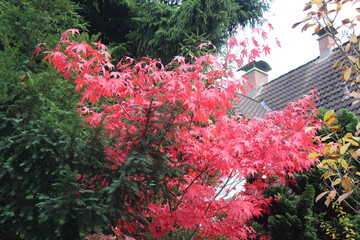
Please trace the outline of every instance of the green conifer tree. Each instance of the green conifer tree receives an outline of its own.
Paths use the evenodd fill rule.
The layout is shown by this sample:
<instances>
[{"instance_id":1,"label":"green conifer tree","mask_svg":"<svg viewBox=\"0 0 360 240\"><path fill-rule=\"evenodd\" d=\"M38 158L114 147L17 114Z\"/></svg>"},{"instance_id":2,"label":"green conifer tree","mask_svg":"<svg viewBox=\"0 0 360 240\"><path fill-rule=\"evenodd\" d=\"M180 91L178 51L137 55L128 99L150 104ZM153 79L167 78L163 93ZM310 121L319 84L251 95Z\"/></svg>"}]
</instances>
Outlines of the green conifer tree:
<instances>
[{"instance_id":1,"label":"green conifer tree","mask_svg":"<svg viewBox=\"0 0 360 240\"><path fill-rule=\"evenodd\" d=\"M82 125L77 112L77 98L73 87L42 62L43 55L36 56L34 52L38 43L48 42L51 49L51 43L55 43L63 31L68 28L86 29L83 19L76 12L79 6L67 0L0 0L0 164L0 239L12 240L17 239L77 239L83 234L101 227L107 227L108 206L104 205L102 192L81 188L77 179L80 174L87 173L91 175L102 167L95 163L103 158L101 141L90 141L97 133Z\"/></svg>"},{"instance_id":2,"label":"green conifer tree","mask_svg":"<svg viewBox=\"0 0 360 240\"><path fill-rule=\"evenodd\" d=\"M167 62L177 55L187 55L194 54L196 48L200 43L210 41L220 49L227 37L234 33L232 31L236 25L240 25L244 26L248 24L255 25L262 16L263 12L268 9L269 0L254 0L250 1L232 0L160 0L156 1L140 0L123 0L119 1L109 0L76 0L84 9L80 12L90 24L90 33L96 33L101 32L101 37L105 43L113 43L113 55L117 57L122 57L126 55L133 57L137 57L148 56L154 58L159 58ZM192 46L188 46L189 42Z\"/></svg>"}]
</instances>

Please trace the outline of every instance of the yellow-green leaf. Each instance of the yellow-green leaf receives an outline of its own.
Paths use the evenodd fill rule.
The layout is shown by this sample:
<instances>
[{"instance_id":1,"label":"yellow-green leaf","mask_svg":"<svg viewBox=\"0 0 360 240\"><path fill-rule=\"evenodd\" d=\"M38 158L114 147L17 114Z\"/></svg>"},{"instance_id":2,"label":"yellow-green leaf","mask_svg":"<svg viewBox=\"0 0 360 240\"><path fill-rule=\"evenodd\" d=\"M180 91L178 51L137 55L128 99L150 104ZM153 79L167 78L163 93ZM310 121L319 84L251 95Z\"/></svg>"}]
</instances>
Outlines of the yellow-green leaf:
<instances>
[{"instance_id":1,"label":"yellow-green leaf","mask_svg":"<svg viewBox=\"0 0 360 240\"><path fill-rule=\"evenodd\" d=\"M331 138L331 137L333 133L331 133L321 138L322 143L323 142Z\"/></svg>"},{"instance_id":2,"label":"yellow-green leaf","mask_svg":"<svg viewBox=\"0 0 360 240\"><path fill-rule=\"evenodd\" d=\"M332 159L326 159L321 162L324 164L335 164L336 160Z\"/></svg>"},{"instance_id":3,"label":"yellow-green leaf","mask_svg":"<svg viewBox=\"0 0 360 240\"><path fill-rule=\"evenodd\" d=\"M338 141L341 141L351 143L351 145L355 146L359 146L359 143L358 143L352 139L347 138L343 138Z\"/></svg>"},{"instance_id":4,"label":"yellow-green leaf","mask_svg":"<svg viewBox=\"0 0 360 240\"><path fill-rule=\"evenodd\" d=\"M337 149L336 145L335 147L331 142L330 144L328 144L325 146L323 151L325 155L327 155L332 157L336 157L339 155L335 152Z\"/></svg>"},{"instance_id":5,"label":"yellow-green leaf","mask_svg":"<svg viewBox=\"0 0 360 240\"><path fill-rule=\"evenodd\" d=\"M334 110L329 110L325 113L324 118L325 123L329 118L330 118L334 116L335 116L335 114Z\"/></svg>"},{"instance_id":6,"label":"yellow-green leaf","mask_svg":"<svg viewBox=\"0 0 360 240\"><path fill-rule=\"evenodd\" d=\"M345 71L343 75L343 80L345 81L349 80L351 75L352 69L351 67L348 67Z\"/></svg>"},{"instance_id":7,"label":"yellow-green leaf","mask_svg":"<svg viewBox=\"0 0 360 240\"><path fill-rule=\"evenodd\" d=\"M353 134L351 133L346 133L344 137L345 138L352 138L353 136Z\"/></svg>"},{"instance_id":8,"label":"yellow-green leaf","mask_svg":"<svg viewBox=\"0 0 360 240\"><path fill-rule=\"evenodd\" d=\"M347 143L341 147L340 150L340 154L344 154L346 152L350 145L350 143Z\"/></svg>"},{"instance_id":9,"label":"yellow-green leaf","mask_svg":"<svg viewBox=\"0 0 360 240\"><path fill-rule=\"evenodd\" d=\"M350 42L355 43L357 43L357 36L355 34L351 34L350 37Z\"/></svg>"},{"instance_id":10,"label":"yellow-green leaf","mask_svg":"<svg viewBox=\"0 0 360 240\"><path fill-rule=\"evenodd\" d=\"M315 129L318 129L318 127L307 127L306 129L305 127L305 132L308 132Z\"/></svg>"},{"instance_id":11,"label":"yellow-green leaf","mask_svg":"<svg viewBox=\"0 0 360 240\"><path fill-rule=\"evenodd\" d=\"M356 130L359 130L360 128L360 121L356 126Z\"/></svg>"},{"instance_id":12,"label":"yellow-green leaf","mask_svg":"<svg viewBox=\"0 0 360 240\"><path fill-rule=\"evenodd\" d=\"M308 157L309 157L310 159L315 158L323 155L315 152L312 153L310 153Z\"/></svg>"},{"instance_id":13,"label":"yellow-green leaf","mask_svg":"<svg viewBox=\"0 0 360 240\"><path fill-rule=\"evenodd\" d=\"M346 160L342 159L340 159L338 160L341 165L344 169L348 169L348 162L347 164Z\"/></svg>"},{"instance_id":14,"label":"yellow-green leaf","mask_svg":"<svg viewBox=\"0 0 360 240\"><path fill-rule=\"evenodd\" d=\"M341 60L342 59L338 59L333 65L332 68L334 68L338 65Z\"/></svg>"},{"instance_id":15,"label":"yellow-green leaf","mask_svg":"<svg viewBox=\"0 0 360 240\"><path fill-rule=\"evenodd\" d=\"M322 168L322 169L328 169L329 167L326 164L320 163L317 165L318 168ZM325 176L323 176L326 179ZM326 175L324 174L324 175Z\"/></svg>"},{"instance_id":16,"label":"yellow-green leaf","mask_svg":"<svg viewBox=\"0 0 360 240\"><path fill-rule=\"evenodd\" d=\"M354 137L354 136L351 138L357 141L360 141L360 137Z\"/></svg>"},{"instance_id":17,"label":"yellow-green leaf","mask_svg":"<svg viewBox=\"0 0 360 240\"><path fill-rule=\"evenodd\" d=\"M321 5L322 4L322 0L314 0L310 2L314 4Z\"/></svg>"},{"instance_id":18,"label":"yellow-green leaf","mask_svg":"<svg viewBox=\"0 0 360 240\"><path fill-rule=\"evenodd\" d=\"M330 159L326 159L322 161L318 166L318 167L322 167L323 168L328 169L328 167L332 167L330 168L337 170L338 168L336 162L336 160Z\"/></svg>"},{"instance_id":19,"label":"yellow-green leaf","mask_svg":"<svg viewBox=\"0 0 360 240\"><path fill-rule=\"evenodd\" d=\"M329 150L331 154L329 155L332 156L339 156L337 154L333 155L333 152L334 154L337 149L337 147L333 145L334 146L331 146Z\"/></svg>"},{"instance_id":20,"label":"yellow-green leaf","mask_svg":"<svg viewBox=\"0 0 360 240\"><path fill-rule=\"evenodd\" d=\"M350 151L352 157L356 159L358 159L360 155L360 148L356 150L352 149Z\"/></svg>"},{"instance_id":21,"label":"yellow-green leaf","mask_svg":"<svg viewBox=\"0 0 360 240\"><path fill-rule=\"evenodd\" d=\"M325 179L326 179L330 177L331 176L337 175L331 170L327 171L321 176Z\"/></svg>"},{"instance_id":22,"label":"yellow-green leaf","mask_svg":"<svg viewBox=\"0 0 360 240\"><path fill-rule=\"evenodd\" d=\"M341 178L338 178L332 182L332 187L337 185L341 183Z\"/></svg>"},{"instance_id":23,"label":"yellow-green leaf","mask_svg":"<svg viewBox=\"0 0 360 240\"><path fill-rule=\"evenodd\" d=\"M342 7L342 4L340 3L338 3L336 9L338 11L340 11Z\"/></svg>"}]
</instances>

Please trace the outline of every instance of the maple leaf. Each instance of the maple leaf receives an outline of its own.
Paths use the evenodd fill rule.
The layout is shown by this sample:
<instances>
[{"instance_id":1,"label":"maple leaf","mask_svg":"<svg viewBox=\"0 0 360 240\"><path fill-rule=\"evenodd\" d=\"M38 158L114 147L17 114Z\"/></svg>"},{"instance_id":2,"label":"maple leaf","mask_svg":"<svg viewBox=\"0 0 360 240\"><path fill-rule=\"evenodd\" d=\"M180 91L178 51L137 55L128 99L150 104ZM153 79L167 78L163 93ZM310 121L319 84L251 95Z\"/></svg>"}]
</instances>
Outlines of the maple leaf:
<instances>
[{"instance_id":1,"label":"maple leaf","mask_svg":"<svg viewBox=\"0 0 360 240\"><path fill-rule=\"evenodd\" d=\"M258 49L254 48L253 48L250 53L251 53L249 57L250 60L253 60L260 56L260 51Z\"/></svg>"},{"instance_id":2,"label":"maple leaf","mask_svg":"<svg viewBox=\"0 0 360 240\"><path fill-rule=\"evenodd\" d=\"M82 42L82 43L74 45L75 46L72 46L71 50L75 50L76 54L77 53L83 52L81 53L86 54L88 49L89 49L90 46L85 42Z\"/></svg>"},{"instance_id":3,"label":"maple leaf","mask_svg":"<svg viewBox=\"0 0 360 240\"><path fill-rule=\"evenodd\" d=\"M270 30L274 30L273 25L270 23L268 23L268 26Z\"/></svg>"},{"instance_id":4,"label":"maple leaf","mask_svg":"<svg viewBox=\"0 0 360 240\"><path fill-rule=\"evenodd\" d=\"M238 42L236 38L237 37L231 36L228 40L229 49L230 48L232 48L236 46Z\"/></svg>"},{"instance_id":5,"label":"maple leaf","mask_svg":"<svg viewBox=\"0 0 360 240\"><path fill-rule=\"evenodd\" d=\"M264 51L265 55L269 55L270 53L270 47L267 45L266 44L263 48L263 53Z\"/></svg>"},{"instance_id":6,"label":"maple leaf","mask_svg":"<svg viewBox=\"0 0 360 240\"><path fill-rule=\"evenodd\" d=\"M261 35L264 40L268 39L267 38L267 32L266 31L262 31Z\"/></svg>"},{"instance_id":7,"label":"maple leaf","mask_svg":"<svg viewBox=\"0 0 360 240\"><path fill-rule=\"evenodd\" d=\"M252 41L255 47L258 47L259 45L258 41L257 41L253 36Z\"/></svg>"},{"instance_id":8,"label":"maple leaf","mask_svg":"<svg viewBox=\"0 0 360 240\"><path fill-rule=\"evenodd\" d=\"M35 48L33 52L33 54L37 56L42 50L41 48Z\"/></svg>"},{"instance_id":9,"label":"maple leaf","mask_svg":"<svg viewBox=\"0 0 360 240\"><path fill-rule=\"evenodd\" d=\"M281 43L276 37L276 44L280 47L281 47Z\"/></svg>"},{"instance_id":10,"label":"maple leaf","mask_svg":"<svg viewBox=\"0 0 360 240\"><path fill-rule=\"evenodd\" d=\"M68 40L68 37L69 31L72 35L79 34L79 30L77 29L69 29L66 31L61 35L60 42L64 42Z\"/></svg>"},{"instance_id":11,"label":"maple leaf","mask_svg":"<svg viewBox=\"0 0 360 240\"><path fill-rule=\"evenodd\" d=\"M92 44L101 49L105 50L106 48L107 47L103 44L102 44L100 40L96 42L93 42Z\"/></svg>"},{"instance_id":12,"label":"maple leaf","mask_svg":"<svg viewBox=\"0 0 360 240\"><path fill-rule=\"evenodd\" d=\"M175 56L173 60L174 61L176 61L181 64L185 63L186 58L181 56Z\"/></svg>"},{"instance_id":13,"label":"maple leaf","mask_svg":"<svg viewBox=\"0 0 360 240\"><path fill-rule=\"evenodd\" d=\"M213 45L210 41L206 43L202 43L197 47L200 49L202 49L204 46L209 47L210 46L214 48L215 49L216 49L215 45Z\"/></svg>"}]
</instances>

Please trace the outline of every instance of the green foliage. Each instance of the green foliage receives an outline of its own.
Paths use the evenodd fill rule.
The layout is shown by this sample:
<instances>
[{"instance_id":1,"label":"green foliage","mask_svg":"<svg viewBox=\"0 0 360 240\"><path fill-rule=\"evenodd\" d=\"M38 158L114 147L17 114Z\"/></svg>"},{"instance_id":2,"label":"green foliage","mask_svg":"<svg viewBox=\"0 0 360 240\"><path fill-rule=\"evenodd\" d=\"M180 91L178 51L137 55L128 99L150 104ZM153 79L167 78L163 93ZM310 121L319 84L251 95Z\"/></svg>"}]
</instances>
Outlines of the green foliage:
<instances>
[{"instance_id":1,"label":"green foliage","mask_svg":"<svg viewBox=\"0 0 360 240\"><path fill-rule=\"evenodd\" d=\"M355 239L360 239L360 215L356 214L352 215L348 214L348 216L347 216L349 220L350 224L352 224L352 227L350 227L354 230L354 234L351 236Z\"/></svg>"},{"instance_id":2,"label":"green foliage","mask_svg":"<svg viewBox=\"0 0 360 240\"><path fill-rule=\"evenodd\" d=\"M135 46L135 56L147 56L155 58L161 58L166 61L169 61L173 56L177 55L178 45L182 40L177 38L178 32L176 26L176 22L173 18L178 10L179 9L165 4L150 2L140 2L136 4L132 4L131 9L133 29L127 34L127 38L130 39L131 45Z\"/></svg>"},{"instance_id":3,"label":"green foliage","mask_svg":"<svg viewBox=\"0 0 360 240\"><path fill-rule=\"evenodd\" d=\"M94 230L94 228L106 226L106 208L98 201L101 193L89 190L81 189L77 180L78 174L99 171L100 166L94 164L103 158L101 144L96 141L88 141L92 133L87 127L82 127L76 112L75 98L72 87L62 80L55 77L55 74L45 72L41 74L28 74L28 78L13 83L6 99L2 99L0 106L0 130L2 134L0 141L0 180L4 183L0 187L0 204L2 208L0 230L2 236L6 236L6 239L13 239L15 235L24 239L53 239L53 237L64 239L75 239L82 233Z\"/></svg>"},{"instance_id":4,"label":"green foliage","mask_svg":"<svg viewBox=\"0 0 360 240\"><path fill-rule=\"evenodd\" d=\"M354 134L356 131L356 125L360 122L359 118L355 115L355 113L348 111L345 109L340 109L338 114L336 116L338 120L338 125L340 126L340 130L343 130L341 133L341 131L338 133L344 135L348 132L349 132ZM318 118L320 119L324 119L325 114L328 110L323 108L319 108L319 113Z\"/></svg>"},{"instance_id":5,"label":"green foliage","mask_svg":"<svg viewBox=\"0 0 360 240\"><path fill-rule=\"evenodd\" d=\"M130 0L76 0L72 1L79 4L81 8L79 12L89 23L89 30L92 35L95 34L101 33L101 38L102 42L108 45L111 42L122 43L126 43L126 34L129 33L132 28L132 24L130 16L130 4L136 1Z\"/></svg>"},{"instance_id":6,"label":"green foliage","mask_svg":"<svg viewBox=\"0 0 360 240\"><path fill-rule=\"evenodd\" d=\"M76 13L78 6L69 0L36 0L32 1L28 0L0 0L0 43L3 49L17 47L21 53L26 54L28 58L34 49L36 44L45 42L50 43L58 39L58 34L69 28L77 28L85 30L86 26L83 22L81 16Z\"/></svg>"},{"instance_id":7,"label":"green foliage","mask_svg":"<svg viewBox=\"0 0 360 240\"><path fill-rule=\"evenodd\" d=\"M321 131L321 141L325 144L322 152L320 152L321 162L317 165L323 172L323 179L325 184L327 184L327 189L323 192L321 196L326 196L325 205L329 206L332 200L336 200L340 202L344 201L351 211L357 212L359 208L359 190L357 178L360 174L359 170L359 141L360 127L359 120L356 115L345 110L341 110L338 118L333 110L330 110L325 113L323 125Z\"/></svg>"},{"instance_id":8,"label":"green foliage","mask_svg":"<svg viewBox=\"0 0 360 240\"><path fill-rule=\"evenodd\" d=\"M332 221L322 222L320 226L326 234L330 239L343 240L352 240L359 239L359 231L357 223L359 223L359 219L360 219L358 215L350 215L346 212L343 209L338 202L333 202L332 207L337 215L336 214L336 218L332 219Z\"/></svg>"},{"instance_id":9,"label":"green foliage","mask_svg":"<svg viewBox=\"0 0 360 240\"><path fill-rule=\"evenodd\" d=\"M190 35L186 35L186 38L184 39L184 43L179 43L180 47L179 52L180 50L180 56L200 56L204 54L205 53L212 53L216 52L216 51L215 47L211 45L207 46L203 46L201 49L198 47L201 43L205 43L206 41L205 35L198 35L192 34Z\"/></svg>"},{"instance_id":10,"label":"green foliage","mask_svg":"<svg viewBox=\"0 0 360 240\"><path fill-rule=\"evenodd\" d=\"M68 0L45 0L7 1L1 0L0 5L0 42L2 47L0 53L0 183L0 235L2 239L77 239L85 233L108 227L109 207L106 202L106 192L82 187L93 183L85 184L78 180L79 174L85 174L90 177L102 171L103 143L95 137L100 133L82 125L77 112L77 94L74 94L74 87L59 77L53 70L49 70L46 65L41 63L41 57L36 57L33 53L36 44L43 42L53 43L67 27L85 28L82 17L76 14L77 6ZM84 39L90 37L83 34Z\"/></svg>"},{"instance_id":11,"label":"green foliage","mask_svg":"<svg viewBox=\"0 0 360 240\"><path fill-rule=\"evenodd\" d=\"M121 43L121 49L117 48L114 57L122 57L126 55L137 58L144 56L148 56L154 58L160 58L166 62L170 61L175 55L195 53L194 49L201 43L210 41L220 49L227 37L231 36L233 28L239 24L243 26L249 24L254 26L261 17L263 12L268 9L268 0L243 1L239 0L206 0L164 1L154 1L138 0L134 1L126 0L117 1L111 0L76 0L82 7L81 13L90 24L90 32L95 33L102 32L101 36L105 43L117 43L112 45L115 47Z\"/></svg>"},{"instance_id":12,"label":"green foliage","mask_svg":"<svg viewBox=\"0 0 360 240\"><path fill-rule=\"evenodd\" d=\"M268 191L269 196L280 197L280 200L273 202L272 209L273 214L268 217L266 226L268 234L274 238L279 240L284 239L316 239L316 226L314 222L314 214L312 209L314 202L315 189L310 185L307 184L303 192L300 196L294 194L290 188L284 187L271 187Z\"/></svg>"},{"instance_id":13,"label":"green foliage","mask_svg":"<svg viewBox=\"0 0 360 240\"><path fill-rule=\"evenodd\" d=\"M337 116L333 110L328 110L323 116L323 126L321 130L321 140L324 144L323 151L319 152L321 162L317 166L323 173L322 178L323 182L326 186L321 194L317 198L326 198L324 204L327 206L332 206L335 215L325 220L328 221L322 221L321 226L327 235L333 239L354 239L355 233L358 232L357 226L351 223L351 218L353 214L358 215L359 207L359 192L358 177L360 173L358 169L359 167L359 141L360 127L359 120L354 114L344 110Z\"/></svg>"}]
</instances>

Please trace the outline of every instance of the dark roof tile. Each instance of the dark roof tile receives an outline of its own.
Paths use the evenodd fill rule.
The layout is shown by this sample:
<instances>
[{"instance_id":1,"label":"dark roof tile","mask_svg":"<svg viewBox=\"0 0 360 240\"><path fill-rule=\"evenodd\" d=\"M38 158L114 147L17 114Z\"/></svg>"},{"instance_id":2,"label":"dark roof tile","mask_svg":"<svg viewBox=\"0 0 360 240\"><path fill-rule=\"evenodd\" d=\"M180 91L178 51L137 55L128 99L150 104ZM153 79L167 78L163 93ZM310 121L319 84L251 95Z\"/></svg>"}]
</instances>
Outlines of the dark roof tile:
<instances>
[{"instance_id":1,"label":"dark roof tile","mask_svg":"<svg viewBox=\"0 0 360 240\"><path fill-rule=\"evenodd\" d=\"M251 98L241 95L239 98L239 102L234 104L233 111L235 115L239 115L246 118L260 117L260 118L264 117L267 110L262 106L260 102Z\"/></svg>"},{"instance_id":2,"label":"dark roof tile","mask_svg":"<svg viewBox=\"0 0 360 240\"><path fill-rule=\"evenodd\" d=\"M272 110L281 110L290 102L300 98L311 90L317 88L320 100L317 104L318 107L337 110L341 108L345 108L356 113L360 117L360 104L352 105L352 103L356 99L347 97L345 95L346 90L341 79L342 72L336 68L332 68L332 67L336 60L340 59L342 55L339 51L335 51L330 55L324 58L317 58L283 75L264 85L261 89L259 93L255 98L258 102L264 101ZM353 90L354 88L348 86L349 90Z\"/></svg>"}]
</instances>

